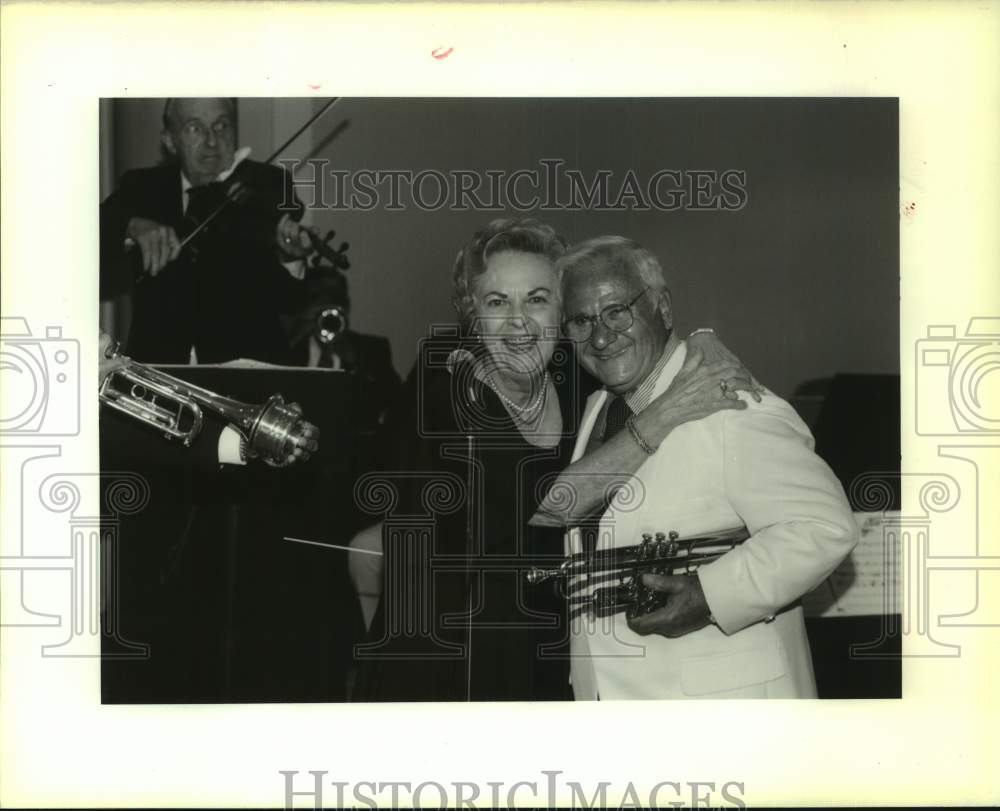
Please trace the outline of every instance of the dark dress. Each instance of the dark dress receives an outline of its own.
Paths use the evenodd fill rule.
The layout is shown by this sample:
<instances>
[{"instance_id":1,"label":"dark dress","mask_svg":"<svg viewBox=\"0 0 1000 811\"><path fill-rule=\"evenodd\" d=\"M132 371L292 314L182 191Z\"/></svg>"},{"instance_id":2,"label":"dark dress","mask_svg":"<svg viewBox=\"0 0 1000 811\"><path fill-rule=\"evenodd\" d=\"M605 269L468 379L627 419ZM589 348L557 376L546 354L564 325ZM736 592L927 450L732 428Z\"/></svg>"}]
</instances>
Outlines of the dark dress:
<instances>
[{"instance_id":1,"label":"dark dress","mask_svg":"<svg viewBox=\"0 0 1000 811\"><path fill-rule=\"evenodd\" d=\"M582 398L578 389L572 352L559 348L550 368L558 392L563 424L558 444L548 449L527 442L494 392L474 379L467 366L448 372L442 360L451 355L448 345L425 345L403 392L417 405L396 421L401 462L396 470L360 481L356 492L362 507L382 506L385 584L368 642L356 649L358 669L354 701L570 700L567 634L564 601L552 584L529 585L524 574L534 564L550 565L563 557L562 530L527 526L553 478L569 463Z\"/></svg>"}]
</instances>

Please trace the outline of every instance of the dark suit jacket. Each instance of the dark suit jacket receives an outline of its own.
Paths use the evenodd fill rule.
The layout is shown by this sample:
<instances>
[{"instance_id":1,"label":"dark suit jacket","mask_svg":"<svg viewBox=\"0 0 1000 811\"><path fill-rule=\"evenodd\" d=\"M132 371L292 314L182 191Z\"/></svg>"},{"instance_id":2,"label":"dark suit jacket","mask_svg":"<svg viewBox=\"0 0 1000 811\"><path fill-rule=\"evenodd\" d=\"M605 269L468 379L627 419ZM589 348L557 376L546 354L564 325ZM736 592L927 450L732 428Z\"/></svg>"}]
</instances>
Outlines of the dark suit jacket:
<instances>
[{"instance_id":1,"label":"dark suit jacket","mask_svg":"<svg viewBox=\"0 0 1000 811\"><path fill-rule=\"evenodd\" d=\"M172 226L183 240L198 209L212 210L212 201L189 203L187 221L183 212L180 171L177 166L166 165L125 172L116 191L101 205L101 295L104 300L125 293L133 294L133 319L126 353L138 361L165 363L187 363L192 345L196 347L199 363L219 362L243 356L274 362L282 360L286 340L277 315L288 306L298 284L281 264L274 250L274 228L285 211L300 220L304 208L295 196L290 175L279 168L244 160L237 171L254 193L246 204L229 206L178 258L154 277L135 282L141 263L138 249L124 250L128 221L137 216Z\"/></svg>"}]
</instances>

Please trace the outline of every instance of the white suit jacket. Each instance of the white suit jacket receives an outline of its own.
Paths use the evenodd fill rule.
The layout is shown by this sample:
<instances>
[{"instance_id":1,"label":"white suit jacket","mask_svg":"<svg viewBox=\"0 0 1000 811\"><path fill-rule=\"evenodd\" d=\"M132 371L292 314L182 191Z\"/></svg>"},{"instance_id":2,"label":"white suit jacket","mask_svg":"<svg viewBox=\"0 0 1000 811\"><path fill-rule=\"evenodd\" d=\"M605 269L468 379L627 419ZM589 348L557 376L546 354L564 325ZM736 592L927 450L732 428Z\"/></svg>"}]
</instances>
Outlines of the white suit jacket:
<instances>
[{"instance_id":1,"label":"white suit jacket","mask_svg":"<svg viewBox=\"0 0 1000 811\"><path fill-rule=\"evenodd\" d=\"M825 579L856 545L859 531L840 484L826 464L813 451L813 439L807 427L786 402L768 392L759 405L749 398L746 410L726 410L674 429L635 474L635 490L620 489L600 521L598 549L637 544L644 533L676 531L683 537L745 526L752 537L698 572L711 613L717 623L681 637L639 636L628 629L624 613L608 617L579 616L572 622L571 679L576 699L780 698L815 697L815 683L802 610L795 602ZM599 390L588 399L573 459L581 457L608 392ZM654 397L666 389L682 366L687 350L682 342L664 368L654 390ZM582 552L579 530L567 532L567 554Z\"/></svg>"}]
</instances>

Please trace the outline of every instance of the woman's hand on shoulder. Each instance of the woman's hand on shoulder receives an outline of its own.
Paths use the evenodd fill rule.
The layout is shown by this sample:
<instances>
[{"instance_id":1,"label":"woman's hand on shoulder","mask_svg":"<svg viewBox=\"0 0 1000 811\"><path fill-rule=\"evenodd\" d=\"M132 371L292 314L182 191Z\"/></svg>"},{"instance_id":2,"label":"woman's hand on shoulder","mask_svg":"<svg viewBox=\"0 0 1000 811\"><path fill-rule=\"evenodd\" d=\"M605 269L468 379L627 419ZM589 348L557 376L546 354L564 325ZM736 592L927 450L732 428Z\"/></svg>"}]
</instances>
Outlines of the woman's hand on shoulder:
<instances>
[{"instance_id":1,"label":"woman's hand on shoulder","mask_svg":"<svg viewBox=\"0 0 1000 811\"><path fill-rule=\"evenodd\" d=\"M740 373L737 377L742 380L748 379L752 385L747 389L757 402L761 401L760 395L764 392L764 388L738 358L718 337L712 329L701 329L692 333L686 340L690 358L690 352L698 350L706 364L728 363L737 365ZM736 385L737 391L742 388Z\"/></svg>"},{"instance_id":2,"label":"woman's hand on shoulder","mask_svg":"<svg viewBox=\"0 0 1000 811\"><path fill-rule=\"evenodd\" d=\"M747 408L747 403L740 398L738 392L745 391L760 403L759 385L737 359L708 361L698 347L689 347L684 364L668 388L651 402L642 413L643 417L653 422L657 429L654 434L660 441L674 428L684 423L702 419L723 410L741 410Z\"/></svg>"}]
</instances>

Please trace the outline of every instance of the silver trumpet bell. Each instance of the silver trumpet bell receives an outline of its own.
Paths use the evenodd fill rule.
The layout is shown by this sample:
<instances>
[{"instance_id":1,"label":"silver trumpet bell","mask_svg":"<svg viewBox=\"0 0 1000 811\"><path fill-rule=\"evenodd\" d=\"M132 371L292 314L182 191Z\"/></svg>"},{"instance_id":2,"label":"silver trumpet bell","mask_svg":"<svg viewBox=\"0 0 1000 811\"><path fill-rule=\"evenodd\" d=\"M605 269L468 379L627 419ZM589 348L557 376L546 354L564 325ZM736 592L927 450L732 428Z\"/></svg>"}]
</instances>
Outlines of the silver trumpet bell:
<instances>
[{"instance_id":1,"label":"silver trumpet bell","mask_svg":"<svg viewBox=\"0 0 1000 811\"><path fill-rule=\"evenodd\" d=\"M303 435L305 422L299 411L286 405L280 394L271 395L262 405L251 405L227 398L151 367L123 358L126 363L109 374L101 384L98 398L109 407L160 430L166 437L180 440L186 448L191 446L203 427L203 408L218 414L239 431L245 441L245 453L248 458L257 458L274 467L284 467L293 454L298 441Z\"/></svg>"},{"instance_id":2,"label":"silver trumpet bell","mask_svg":"<svg viewBox=\"0 0 1000 811\"><path fill-rule=\"evenodd\" d=\"M332 306L323 310L318 314L314 333L317 340L321 345L328 345L334 341L349 328L349 318L346 310L337 306Z\"/></svg>"}]
</instances>

